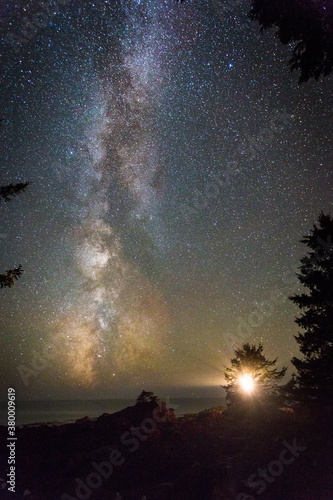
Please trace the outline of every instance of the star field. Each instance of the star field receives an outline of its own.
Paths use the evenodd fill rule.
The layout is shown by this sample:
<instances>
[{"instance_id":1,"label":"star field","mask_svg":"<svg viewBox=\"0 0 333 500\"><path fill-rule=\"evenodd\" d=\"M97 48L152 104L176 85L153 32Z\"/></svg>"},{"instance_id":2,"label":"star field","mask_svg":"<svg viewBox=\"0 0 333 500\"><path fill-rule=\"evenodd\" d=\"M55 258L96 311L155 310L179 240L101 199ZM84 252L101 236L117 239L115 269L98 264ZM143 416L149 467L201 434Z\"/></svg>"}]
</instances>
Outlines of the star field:
<instances>
[{"instance_id":1,"label":"star field","mask_svg":"<svg viewBox=\"0 0 333 500\"><path fill-rule=\"evenodd\" d=\"M287 71L289 52L270 33L260 34L258 26L246 17L246 2L220 16L215 2L191 1L179 4L170 0L135 0L82 2L75 0L60 6L28 42L19 48L8 41L8 32L22 33L23 16L42 10L39 2L14 3L1 7L0 154L1 185L31 180L28 190L10 203L2 203L0 224L1 270L22 264L25 273L13 288L1 292L1 367L26 398L135 396L142 389L180 393L217 394L233 349L245 342L263 342L266 357L279 357L279 365L286 365L297 352L295 316L298 312L288 298L297 288L295 273L304 250L298 240L311 229L320 211L329 212L332 207L332 103L331 78L298 86L298 75ZM31 368L38 357L44 361L24 385L22 369Z\"/></svg>"}]
</instances>

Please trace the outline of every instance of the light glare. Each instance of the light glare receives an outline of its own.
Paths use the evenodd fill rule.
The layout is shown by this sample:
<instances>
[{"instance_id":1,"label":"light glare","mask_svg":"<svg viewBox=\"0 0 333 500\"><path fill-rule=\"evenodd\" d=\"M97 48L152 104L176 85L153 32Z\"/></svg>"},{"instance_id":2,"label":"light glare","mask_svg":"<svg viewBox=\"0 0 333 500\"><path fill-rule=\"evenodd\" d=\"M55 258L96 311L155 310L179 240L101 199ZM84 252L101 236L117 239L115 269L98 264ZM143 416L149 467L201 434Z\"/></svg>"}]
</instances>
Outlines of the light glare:
<instances>
[{"instance_id":1,"label":"light glare","mask_svg":"<svg viewBox=\"0 0 333 500\"><path fill-rule=\"evenodd\" d=\"M254 389L254 382L253 377L249 374L243 374L243 375L239 377L239 383L244 392L248 393L249 395Z\"/></svg>"}]
</instances>

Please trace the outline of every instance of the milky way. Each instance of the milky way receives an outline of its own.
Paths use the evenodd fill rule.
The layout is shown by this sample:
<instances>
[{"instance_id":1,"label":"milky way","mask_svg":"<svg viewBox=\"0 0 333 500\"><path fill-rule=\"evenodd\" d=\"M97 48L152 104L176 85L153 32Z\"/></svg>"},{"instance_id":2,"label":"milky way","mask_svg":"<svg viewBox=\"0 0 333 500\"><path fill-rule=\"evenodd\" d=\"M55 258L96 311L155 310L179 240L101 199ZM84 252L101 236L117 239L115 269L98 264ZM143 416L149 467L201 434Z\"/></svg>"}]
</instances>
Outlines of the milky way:
<instances>
[{"instance_id":1,"label":"milky way","mask_svg":"<svg viewBox=\"0 0 333 500\"><path fill-rule=\"evenodd\" d=\"M23 14L17 4L1 9L0 158L1 184L30 180L34 183L11 204L1 204L1 270L22 263L25 273L13 289L3 291L0 307L3 324L1 333L3 365L27 397L97 397L135 395L142 388L171 393L178 390L193 394L219 391L225 365L241 341L263 342L266 355L286 365L296 352L295 308L287 298L297 286L294 274L303 250L299 240L310 228L321 210L329 211L332 205L331 136L328 126L332 121L331 78L297 87L298 76L287 72L288 49L280 45L271 33L260 35L258 26L247 18L247 2L237 2L222 14L217 2L157 0L110 2L102 0L84 3L75 0L61 7L20 50L10 44L7 30L22 31ZM44 358L47 352L47 360L39 364L25 386L19 369L31 369L35 356ZM30 15L30 2L23 15Z\"/></svg>"},{"instance_id":2,"label":"milky way","mask_svg":"<svg viewBox=\"0 0 333 500\"><path fill-rule=\"evenodd\" d=\"M151 369L162 363L163 341L163 331L166 316L161 295L153 284L143 275L135 264L128 262L124 253L121 236L115 227L118 218L127 228L148 221L148 227L142 230L149 232L149 222L153 220L154 233L163 226L155 213L159 199L153 182L161 168L158 139L154 124L154 114L162 81L161 72L161 27L155 19L159 12L156 7L145 13L128 5L128 17L124 35L116 55L112 55L108 64L109 68L102 82L97 100L101 108L99 119L92 123L87 131L87 146L89 153L85 168L91 182L82 189L81 197L88 200L85 213L77 239L77 264L83 279L83 291L77 298L77 310L74 314L79 320L68 330L62 325L61 334L69 344L67 361L69 373L80 383L93 384L103 363L118 375L128 371L132 373L139 364ZM116 188L127 197L127 210L119 214L120 209L108 201Z\"/></svg>"}]
</instances>

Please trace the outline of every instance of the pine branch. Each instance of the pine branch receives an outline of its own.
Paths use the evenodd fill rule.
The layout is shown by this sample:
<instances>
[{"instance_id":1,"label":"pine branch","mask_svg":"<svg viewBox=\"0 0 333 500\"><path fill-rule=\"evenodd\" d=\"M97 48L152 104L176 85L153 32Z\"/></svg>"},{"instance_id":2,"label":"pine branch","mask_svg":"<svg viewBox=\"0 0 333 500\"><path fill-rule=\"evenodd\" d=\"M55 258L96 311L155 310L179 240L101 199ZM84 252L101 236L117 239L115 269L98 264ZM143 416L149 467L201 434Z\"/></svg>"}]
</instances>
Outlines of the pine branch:
<instances>
[{"instance_id":1,"label":"pine branch","mask_svg":"<svg viewBox=\"0 0 333 500\"><path fill-rule=\"evenodd\" d=\"M11 200L11 198L16 196L20 193L24 191L31 183L32 182L29 182L25 183L11 184L9 185L0 187L0 203L2 199L6 202L12 201Z\"/></svg>"},{"instance_id":2,"label":"pine branch","mask_svg":"<svg viewBox=\"0 0 333 500\"><path fill-rule=\"evenodd\" d=\"M5 274L1 274L0 277L0 288L11 287L14 285L15 280L19 280L18 279L22 274L23 270L21 264L20 264L18 268L14 268L13 270L7 270Z\"/></svg>"}]
</instances>

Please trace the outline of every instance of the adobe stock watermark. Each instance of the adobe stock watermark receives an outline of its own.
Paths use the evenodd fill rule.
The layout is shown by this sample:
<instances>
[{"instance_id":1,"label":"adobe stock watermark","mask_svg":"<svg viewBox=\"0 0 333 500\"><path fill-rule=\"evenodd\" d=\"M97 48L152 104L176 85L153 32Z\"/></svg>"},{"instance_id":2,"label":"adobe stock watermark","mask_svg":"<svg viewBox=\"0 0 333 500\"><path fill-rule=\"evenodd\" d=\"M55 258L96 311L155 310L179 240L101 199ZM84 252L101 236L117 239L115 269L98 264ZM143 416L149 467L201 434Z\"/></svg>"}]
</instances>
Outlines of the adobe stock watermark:
<instances>
[{"instance_id":1,"label":"adobe stock watermark","mask_svg":"<svg viewBox=\"0 0 333 500\"><path fill-rule=\"evenodd\" d=\"M246 169L244 162L254 160L258 154L262 152L294 119L294 115L290 115L284 107L282 110L274 110L269 119L268 126L261 129L257 136L247 135L243 141L241 141L236 149L237 158L228 162L225 169L220 172L210 174L210 177L201 190L196 188L192 189L185 202L177 203L175 199L171 202L177 210L181 209L182 214L187 221L192 217L200 214L203 210L207 210L212 204L217 202L222 190L232 182L236 176Z\"/></svg>"},{"instance_id":2,"label":"adobe stock watermark","mask_svg":"<svg viewBox=\"0 0 333 500\"><path fill-rule=\"evenodd\" d=\"M31 359L28 364L21 364L16 368L23 382L26 387L29 385L31 377L35 377L47 367L50 361L54 359L58 350L63 349L63 346L59 344L59 341L56 342L45 344L40 352L33 350Z\"/></svg>"},{"instance_id":3,"label":"adobe stock watermark","mask_svg":"<svg viewBox=\"0 0 333 500\"><path fill-rule=\"evenodd\" d=\"M236 342L243 343L253 336L255 329L261 327L266 319L272 316L273 313L276 309L287 301L289 295L297 292L298 290L299 284L296 277L296 269L295 271L285 272L282 277L282 281L285 286L271 290L267 297L267 299L260 302L255 303L255 306L253 310L246 318L238 317L237 322L236 332L233 337L234 344Z\"/></svg>"},{"instance_id":4,"label":"adobe stock watermark","mask_svg":"<svg viewBox=\"0 0 333 500\"><path fill-rule=\"evenodd\" d=\"M46 27L54 16L60 11L60 7L68 4L72 0L41 0L38 4L38 6L30 7L25 7L25 15L16 23L16 27L13 30L5 32L1 39L4 42L10 45L13 49L15 53L19 53L23 46L28 44L31 40L35 38L41 30ZM12 21L10 24L14 24Z\"/></svg>"},{"instance_id":5,"label":"adobe stock watermark","mask_svg":"<svg viewBox=\"0 0 333 500\"><path fill-rule=\"evenodd\" d=\"M65 493L61 496L61 500L86 500L91 496L92 492L102 486L104 480L109 479L112 475L115 467L119 467L125 463L125 457L119 450L111 449L107 460L104 460L99 463L95 461L91 462L92 471L83 479L78 476L75 480L76 484L75 497ZM125 431L121 436L120 441L123 446L127 447L130 453L137 451L141 442L145 441L156 431L158 423L165 422L166 415L158 416L159 408L155 408L152 414L152 418L148 417L144 418L139 427L132 427L129 431ZM123 498L117 493L119 499ZM145 500L144 496L141 500Z\"/></svg>"},{"instance_id":6,"label":"adobe stock watermark","mask_svg":"<svg viewBox=\"0 0 333 500\"><path fill-rule=\"evenodd\" d=\"M295 437L290 445L285 439L282 443L284 447L280 453L278 459L271 461L265 469L258 468L256 472L250 475L244 483L250 488L253 489L256 495L260 495L265 492L267 485L271 484L275 481L277 477L281 476L284 471L285 467L293 463L307 448L308 447L297 444ZM256 500L254 496L244 492L242 492L237 495L236 500Z\"/></svg>"},{"instance_id":7,"label":"adobe stock watermark","mask_svg":"<svg viewBox=\"0 0 333 500\"><path fill-rule=\"evenodd\" d=\"M247 339L254 334L254 329L262 326L266 318L271 317L277 306L278 307L287 301L289 296L292 296L297 293L301 285L297 277L297 270L292 270L285 272L282 276L283 288L273 289L269 294L266 300L258 303L252 312L248 315L246 319L239 317L235 335L234 336L234 342L244 343L246 338ZM311 265L315 266L320 262L333 254L333 244L331 235L328 235L326 242L320 236L317 240L318 245L315 249L313 254L309 260L309 275L311 272Z\"/></svg>"}]
</instances>

